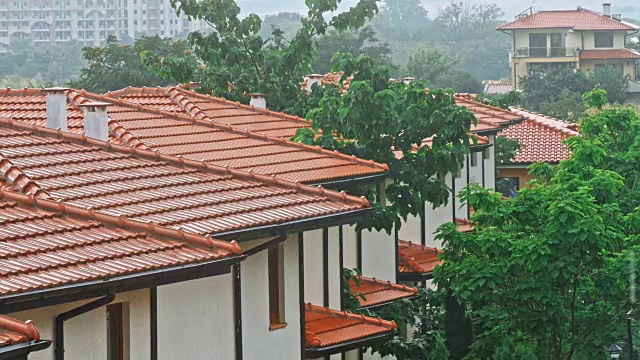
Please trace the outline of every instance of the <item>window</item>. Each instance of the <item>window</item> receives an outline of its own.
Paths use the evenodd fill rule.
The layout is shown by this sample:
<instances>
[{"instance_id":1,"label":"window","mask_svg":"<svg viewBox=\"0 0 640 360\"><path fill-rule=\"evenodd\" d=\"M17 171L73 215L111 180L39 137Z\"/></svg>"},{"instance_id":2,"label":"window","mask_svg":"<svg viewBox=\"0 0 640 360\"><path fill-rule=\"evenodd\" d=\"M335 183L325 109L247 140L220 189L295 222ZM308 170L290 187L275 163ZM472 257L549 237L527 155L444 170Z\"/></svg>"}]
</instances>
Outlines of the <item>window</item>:
<instances>
[{"instance_id":1,"label":"window","mask_svg":"<svg viewBox=\"0 0 640 360\"><path fill-rule=\"evenodd\" d=\"M497 190L505 196L511 198L515 198L520 188L519 181L519 177L502 177L497 179L496 186Z\"/></svg>"},{"instance_id":2,"label":"window","mask_svg":"<svg viewBox=\"0 0 640 360\"><path fill-rule=\"evenodd\" d=\"M491 155L490 150L491 149L487 148L483 150L483 159L485 160L489 160L491 159Z\"/></svg>"},{"instance_id":3,"label":"window","mask_svg":"<svg viewBox=\"0 0 640 360\"><path fill-rule=\"evenodd\" d=\"M270 331L282 328L286 325L285 321L284 304L284 253L283 243L268 249L268 267L269 291Z\"/></svg>"},{"instance_id":4,"label":"window","mask_svg":"<svg viewBox=\"0 0 640 360\"><path fill-rule=\"evenodd\" d=\"M107 306L107 360L124 360L124 337L123 314L123 303L115 303Z\"/></svg>"},{"instance_id":5,"label":"window","mask_svg":"<svg viewBox=\"0 0 640 360\"><path fill-rule=\"evenodd\" d=\"M614 46L614 32L612 31L603 31L601 32L595 32L595 48L613 48Z\"/></svg>"},{"instance_id":6,"label":"window","mask_svg":"<svg viewBox=\"0 0 640 360\"><path fill-rule=\"evenodd\" d=\"M462 176L461 169L458 169L455 175L456 180L457 179L460 179Z\"/></svg>"},{"instance_id":7,"label":"window","mask_svg":"<svg viewBox=\"0 0 640 360\"><path fill-rule=\"evenodd\" d=\"M529 36L529 57L547 57L547 33L530 33Z\"/></svg>"},{"instance_id":8,"label":"window","mask_svg":"<svg viewBox=\"0 0 640 360\"><path fill-rule=\"evenodd\" d=\"M471 152L470 157L470 163L472 167L476 167L478 164L477 158L478 154L475 152Z\"/></svg>"},{"instance_id":9,"label":"window","mask_svg":"<svg viewBox=\"0 0 640 360\"><path fill-rule=\"evenodd\" d=\"M567 56L566 41L567 33L550 33L550 57L556 57Z\"/></svg>"}]
</instances>

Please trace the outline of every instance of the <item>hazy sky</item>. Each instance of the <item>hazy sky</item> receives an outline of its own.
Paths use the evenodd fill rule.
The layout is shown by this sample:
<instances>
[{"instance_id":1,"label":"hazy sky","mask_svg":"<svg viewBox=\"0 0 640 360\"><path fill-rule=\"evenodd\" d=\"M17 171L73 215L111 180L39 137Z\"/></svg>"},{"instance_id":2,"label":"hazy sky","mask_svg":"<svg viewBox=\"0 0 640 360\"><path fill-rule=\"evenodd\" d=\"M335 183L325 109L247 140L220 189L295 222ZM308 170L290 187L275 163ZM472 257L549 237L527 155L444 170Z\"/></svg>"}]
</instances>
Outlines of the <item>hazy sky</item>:
<instances>
[{"instance_id":1,"label":"hazy sky","mask_svg":"<svg viewBox=\"0 0 640 360\"><path fill-rule=\"evenodd\" d=\"M304 0L239 0L240 5L242 9L250 8L254 11L260 14L271 13L276 13L285 11L296 12L303 12L307 9L304 4ZM536 0L535 2L538 8L546 10L561 9L574 9L580 6L601 12L603 0ZM510 20L517 14L528 8L533 4L533 0L472 0L478 3L495 3L502 7L506 14L505 19ZM633 15L637 18L640 14L640 1L636 0L611 0L614 12L621 12L619 8L626 7L636 8L635 13L622 13L626 16ZM429 11L431 17L437 16L437 9L445 6L452 0L422 0L422 2ZM344 0L343 4L347 6L353 4L357 0Z\"/></svg>"}]
</instances>

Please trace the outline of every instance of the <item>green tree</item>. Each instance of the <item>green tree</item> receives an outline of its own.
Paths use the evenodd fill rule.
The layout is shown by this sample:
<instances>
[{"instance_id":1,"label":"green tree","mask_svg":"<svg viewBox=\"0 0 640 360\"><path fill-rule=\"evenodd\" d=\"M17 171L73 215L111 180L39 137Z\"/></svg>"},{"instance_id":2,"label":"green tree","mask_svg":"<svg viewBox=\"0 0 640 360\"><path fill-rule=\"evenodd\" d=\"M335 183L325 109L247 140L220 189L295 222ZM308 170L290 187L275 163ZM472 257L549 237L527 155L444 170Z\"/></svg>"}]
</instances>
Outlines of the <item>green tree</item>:
<instances>
[{"instance_id":1,"label":"green tree","mask_svg":"<svg viewBox=\"0 0 640 360\"><path fill-rule=\"evenodd\" d=\"M412 82L408 87L401 83L389 82L390 72L389 67L376 67L370 57L344 55L333 70L345 72L341 81L353 76L347 93L342 94L342 83L335 86L315 87L312 96L316 101L316 107L308 113L307 118L312 119L313 133L309 134L309 129L299 130L294 140L311 141L324 147L380 162L389 164L394 181L385 188L387 206L383 207L373 191L368 193L377 210L368 220L358 225L362 228L370 228L391 230L394 224L398 227L401 218L407 219L408 214L419 215L426 201L438 206L446 202L450 192L442 180L447 173L455 172L460 168L469 149L468 131L475 118L471 112L457 106L450 91L440 90L424 91L427 83L420 81ZM433 138L433 146L423 145L423 139Z\"/></svg>"},{"instance_id":2,"label":"green tree","mask_svg":"<svg viewBox=\"0 0 640 360\"><path fill-rule=\"evenodd\" d=\"M383 0L381 5L380 14L372 20L372 24L377 31L385 34L387 39L398 41L405 41L408 39L418 39L426 33L430 22L427 11L422 5L421 0Z\"/></svg>"},{"instance_id":3,"label":"green tree","mask_svg":"<svg viewBox=\"0 0 640 360\"><path fill-rule=\"evenodd\" d=\"M185 59L159 55L148 52L144 54L145 63L164 78L179 82L196 81L200 83L200 91L234 100L249 102L248 93L266 93L270 109L296 112L295 106L303 95L300 89L300 79L310 72L316 51L314 39L332 29L339 31L356 30L361 27L378 12L376 0L360 0L347 11L336 14L326 19L327 14L336 11L342 0L307 0L308 13L300 20L300 27L293 38L285 39L282 29L274 28L266 39L259 35L263 23L255 13L240 18L240 9L234 0L170 0L178 13L183 13L190 19L203 20L211 26L211 32L205 34L198 32L191 33L188 38L202 67L192 67Z\"/></svg>"},{"instance_id":4,"label":"green tree","mask_svg":"<svg viewBox=\"0 0 640 360\"><path fill-rule=\"evenodd\" d=\"M263 39L269 38L274 30L275 29L282 31L282 36L287 39L293 38L301 26L302 14L291 12L282 12L280 13L265 16L262 22L259 34Z\"/></svg>"},{"instance_id":5,"label":"green tree","mask_svg":"<svg viewBox=\"0 0 640 360\"><path fill-rule=\"evenodd\" d=\"M377 63L392 66L391 59L391 51L388 43L381 43L378 39L375 32L369 25L356 31L346 31L340 32L332 30L317 39L318 54L312 65L313 72L323 74L330 71L332 60L335 54L340 53L349 53L355 55L368 55Z\"/></svg>"},{"instance_id":6,"label":"green tree","mask_svg":"<svg viewBox=\"0 0 640 360\"><path fill-rule=\"evenodd\" d=\"M622 103L626 100L628 93L628 82L629 78L623 74L620 68L612 65L610 66L605 66L597 67L588 75L594 84L594 85L606 91L609 101L613 103Z\"/></svg>"},{"instance_id":7,"label":"green tree","mask_svg":"<svg viewBox=\"0 0 640 360\"><path fill-rule=\"evenodd\" d=\"M455 69L443 74L438 80L434 81L431 87L452 89L457 93L462 93L477 94L482 92L484 88L483 83L472 75L472 74L465 71Z\"/></svg>"},{"instance_id":8,"label":"green tree","mask_svg":"<svg viewBox=\"0 0 640 360\"><path fill-rule=\"evenodd\" d=\"M189 44L184 41L175 41L171 39L156 37L144 37L137 39L133 45L121 45L115 37L109 37L105 47L84 47L84 58L88 61L88 65L83 69L79 78L70 82L69 86L99 93L120 89L129 86L164 86L171 83L156 75L144 66L141 60L141 52L150 51L159 54L187 59L194 65L196 61L188 55L190 53Z\"/></svg>"},{"instance_id":9,"label":"green tree","mask_svg":"<svg viewBox=\"0 0 640 360\"><path fill-rule=\"evenodd\" d=\"M573 151L573 157L554 168L546 164L535 165L532 170L538 178L531 186L521 190L514 200L505 201L497 194L473 184L463 190L460 197L474 208L475 233L471 234L457 233L454 226L444 225L438 236L445 241L444 265L436 270L436 282L444 289L449 289L460 302L466 305L477 335L470 356L474 358L500 358L506 349L521 348L523 358L560 360L606 358L606 348L625 330L624 315L636 306L630 293L629 276L640 250L640 198L637 186L637 168L640 155L638 149L640 119L632 108L615 106L582 119L580 137L573 137L566 141ZM599 99L596 95L586 99Z\"/></svg>"},{"instance_id":10,"label":"green tree","mask_svg":"<svg viewBox=\"0 0 640 360\"><path fill-rule=\"evenodd\" d=\"M406 74L420 79L429 81L429 83L433 83L439 81L454 69L458 65L458 61L449 56L440 49L435 47L425 47L421 48L413 49L406 66Z\"/></svg>"}]
</instances>

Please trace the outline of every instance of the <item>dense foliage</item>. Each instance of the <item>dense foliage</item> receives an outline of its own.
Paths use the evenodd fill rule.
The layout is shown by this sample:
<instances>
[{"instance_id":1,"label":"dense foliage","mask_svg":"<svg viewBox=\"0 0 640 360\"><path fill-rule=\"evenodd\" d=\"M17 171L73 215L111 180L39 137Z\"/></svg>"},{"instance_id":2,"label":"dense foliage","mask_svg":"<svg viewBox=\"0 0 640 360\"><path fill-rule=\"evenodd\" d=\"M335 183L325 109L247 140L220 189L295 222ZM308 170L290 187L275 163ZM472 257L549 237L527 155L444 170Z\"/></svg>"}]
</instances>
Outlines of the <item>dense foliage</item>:
<instances>
[{"instance_id":1,"label":"dense foliage","mask_svg":"<svg viewBox=\"0 0 640 360\"><path fill-rule=\"evenodd\" d=\"M124 88L128 86L141 87L164 86L171 83L159 77L143 65L139 54L145 51L151 51L157 54L179 58L188 59L190 51L188 43L184 41L174 41L168 38L156 37L143 37L135 41L133 45L123 45L114 37L109 37L105 47L87 47L83 49L84 57L88 63L87 67L83 69L79 78L70 82L69 86L100 93ZM192 65L196 63L192 60Z\"/></svg>"},{"instance_id":2,"label":"dense foliage","mask_svg":"<svg viewBox=\"0 0 640 360\"><path fill-rule=\"evenodd\" d=\"M447 174L460 168L469 149L468 131L475 118L469 110L457 106L450 91L440 90L425 92L426 82L414 81L408 86L402 83L389 81L390 69L384 66L376 66L368 56L355 57L348 55L342 57L334 70L344 72L341 83L336 86L314 87L312 97L317 103L307 116L312 122L313 132L307 129L298 130L295 140L314 143L327 148L388 164L394 181L385 188L387 206L383 207L373 191L368 194L379 210L368 221L361 223L361 227L391 230L402 218L406 219L408 214L419 215L425 202L438 206L446 202L450 192L442 179ZM343 93L342 81L353 76L347 93ZM432 146L423 145L423 139L433 138Z\"/></svg>"},{"instance_id":3,"label":"dense foliage","mask_svg":"<svg viewBox=\"0 0 640 360\"><path fill-rule=\"evenodd\" d=\"M558 360L606 358L606 348L625 332L625 313L636 307L629 282L640 247L640 200L636 170L640 161L640 119L633 108L616 106L609 109L599 110L581 121L581 136L567 140L575 155L555 168L542 164L535 165L532 170L539 179L520 191L515 199L506 201L491 191L473 184L462 191L461 198L475 208L476 233L466 234L457 232L454 226L446 225L441 228L439 236L445 241L444 265L436 270L436 280L441 289L448 289L467 309L475 329L475 340L472 346L471 358L504 358L509 351L517 351L522 359ZM602 109L604 91L599 90L586 97L592 104Z\"/></svg>"},{"instance_id":4,"label":"dense foliage","mask_svg":"<svg viewBox=\"0 0 640 360\"><path fill-rule=\"evenodd\" d=\"M332 12L336 11L342 0L321 0L307 1L308 13L300 19L300 27L291 39L287 39L280 28L273 26L267 39L260 35L262 24L261 18L254 14L241 17L239 8L235 1L221 0L195 0L181 1L171 0L178 13L184 13L191 19L203 20L211 26L212 31L208 33L193 32L187 38L193 49L193 54L202 66L198 67L191 66L191 60L147 52L142 55L146 64L162 77L178 82L200 82L200 91L229 99L248 102L250 93L263 93L268 95L267 101L271 110L296 112L294 106L303 95L300 86L301 78L311 72L311 66L316 54L314 39L332 29L342 31L359 29L378 12L376 0L361 0L347 11L328 16Z\"/></svg>"},{"instance_id":5,"label":"dense foliage","mask_svg":"<svg viewBox=\"0 0 640 360\"><path fill-rule=\"evenodd\" d=\"M520 80L523 93L522 103L525 108L567 121L577 122L587 109L582 100L582 94L597 86L605 90L611 103L621 103L625 100L627 95L628 80L616 67L608 66L598 67L591 71L582 71L563 66L549 72L535 72L525 79Z\"/></svg>"}]
</instances>

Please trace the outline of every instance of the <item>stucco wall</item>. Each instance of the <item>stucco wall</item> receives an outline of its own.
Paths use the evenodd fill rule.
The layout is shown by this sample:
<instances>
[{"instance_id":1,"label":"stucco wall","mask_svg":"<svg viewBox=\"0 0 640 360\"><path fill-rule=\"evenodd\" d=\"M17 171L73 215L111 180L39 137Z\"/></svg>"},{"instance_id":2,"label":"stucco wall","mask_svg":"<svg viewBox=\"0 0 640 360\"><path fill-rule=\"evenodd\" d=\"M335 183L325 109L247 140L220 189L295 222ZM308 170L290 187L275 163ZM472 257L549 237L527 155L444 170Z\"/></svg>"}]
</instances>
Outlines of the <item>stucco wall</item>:
<instances>
[{"instance_id":1,"label":"stucco wall","mask_svg":"<svg viewBox=\"0 0 640 360\"><path fill-rule=\"evenodd\" d=\"M476 160L476 166L471 165L471 161L470 164L469 170L470 180L469 178L470 183L476 183L482 186L483 178L483 167L482 152L475 152L470 154L470 157L474 157Z\"/></svg>"},{"instance_id":2,"label":"stucco wall","mask_svg":"<svg viewBox=\"0 0 640 360\"><path fill-rule=\"evenodd\" d=\"M591 31L584 31L582 32L584 39L584 50L595 49L595 32ZM614 44L613 48L617 49L621 49L625 47L625 39L626 31L615 31L614 34Z\"/></svg>"},{"instance_id":3,"label":"stucco wall","mask_svg":"<svg viewBox=\"0 0 640 360\"><path fill-rule=\"evenodd\" d=\"M65 359L70 360L106 360L107 354L106 307L101 307L65 322ZM133 344L124 360L150 360L150 310L149 293L147 289L118 294L112 303L125 302L125 323L129 335L129 341L124 344ZM42 339L54 340L54 328L56 315L78 307L95 299L88 300L30 310L6 315L25 321L31 319L38 327ZM54 345L52 344L48 349L29 354L29 360L54 360Z\"/></svg>"},{"instance_id":4,"label":"stucco wall","mask_svg":"<svg viewBox=\"0 0 640 360\"><path fill-rule=\"evenodd\" d=\"M324 305L323 270L323 230L305 231L303 235L304 243L304 273L305 279L304 283L305 291L304 301L312 303L320 306Z\"/></svg>"},{"instance_id":5,"label":"stucco wall","mask_svg":"<svg viewBox=\"0 0 640 360\"><path fill-rule=\"evenodd\" d=\"M485 170L485 188L495 188L496 174L495 159L495 136L490 134L489 139L491 144L494 144L494 146L489 147L486 151L488 151L489 155L488 159L484 159Z\"/></svg>"},{"instance_id":6,"label":"stucco wall","mask_svg":"<svg viewBox=\"0 0 640 360\"><path fill-rule=\"evenodd\" d=\"M285 321L288 325L281 329L269 331L268 271L268 256L266 250L251 256L242 262L242 303L244 355L244 360L255 360L274 359L283 360L300 358L300 312L298 254L298 234L293 234L288 237L284 244L285 284ZM217 357L216 359L233 359L227 358Z\"/></svg>"},{"instance_id":7,"label":"stucco wall","mask_svg":"<svg viewBox=\"0 0 640 360\"><path fill-rule=\"evenodd\" d=\"M328 281L329 289L329 306L335 309L341 309L341 295L340 280L342 275L342 271L340 267L340 256L339 233L339 227L333 227L328 229L329 240L328 249L328 261L329 269L328 267L329 283Z\"/></svg>"},{"instance_id":8,"label":"stucco wall","mask_svg":"<svg viewBox=\"0 0 640 360\"><path fill-rule=\"evenodd\" d=\"M398 235L399 239L407 241L410 241L414 243L421 244L422 239L421 230L421 218L411 215L409 215L406 222L404 220L399 230Z\"/></svg>"},{"instance_id":9,"label":"stucco wall","mask_svg":"<svg viewBox=\"0 0 640 360\"><path fill-rule=\"evenodd\" d=\"M233 359L235 352L233 290L233 274L227 274L166 285L158 287L157 294L158 334L158 356L160 360L187 359L191 360L208 359ZM248 325L252 323L251 318L243 319Z\"/></svg>"},{"instance_id":10,"label":"stucco wall","mask_svg":"<svg viewBox=\"0 0 640 360\"><path fill-rule=\"evenodd\" d=\"M396 249L395 230L388 234L383 230L379 232L374 230L372 231L362 231L362 272L365 277L374 277L381 280L392 281L396 281L396 270L395 255Z\"/></svg>"},{"instance_id":11,"label":"stucco wall","mask_svg":"<svg viewBox=\"0 0 640 360\"><path fill-rule=\"evenodd\" d=\"M455 211L456 217L466 218L468 214L468 206L462 201L458 198L458 194L463 188L467 186L467 175L468 163L468 159L464 161L464 165L460 171L459 176L455 178Z\"/></svg>"},{"instance_id":12,"label":"stucco wall","mask_svg":"<svg viewBox=\"0 0 640 360\"><path fill-rule=\"evenodd\" d=\"M447 222L453 221L453 197L451 197L448 203L433 210L431 203L426 205L425 230L426 244L427 246L436 247L440 247L440 242L435 240L435 232L439 226ZM449 173L445 179L447 186L451 188L452 187L453 175Z\"/></svg>"},{"instance_id":13,"label":"stucco wall","mask_svg":"<svg viewBox=\"0 0 640 360\"><path fill-rule=\"evenodd\" d=\"M343 240L344 244L343 251L343 267L351 269L358 267L358 254L357 237L357 233L355 230L355 225L348 226L344 225L343 228Z\"/></svg>"},{"instance_id":14,"label":"stucco wall","mask_svg":"<svg viewBox=\"0 0 640 360\"><path fill-rule=\"evenodd\" d=\"M628 76L632 79L635 79L636 75L636 63L632 61L614 60L601 60L597 61L587 60L583 60L581 63L581 68L586 71L594 71L596 64L623 64L623 69L624 75Z\"/></svg>"},{"instance_id":15,"label":"stucco wall","mask_svg":"<svg viewBox=\"0 0 640 360\"><path fill-rule=\"evenodd\" d=\"M526 168L500 168L499 171L499 177L519 177L519 187L520 189L524 187L526 183L535 178L530 174L529 174Z\"/></svg>"}]
</instances>

